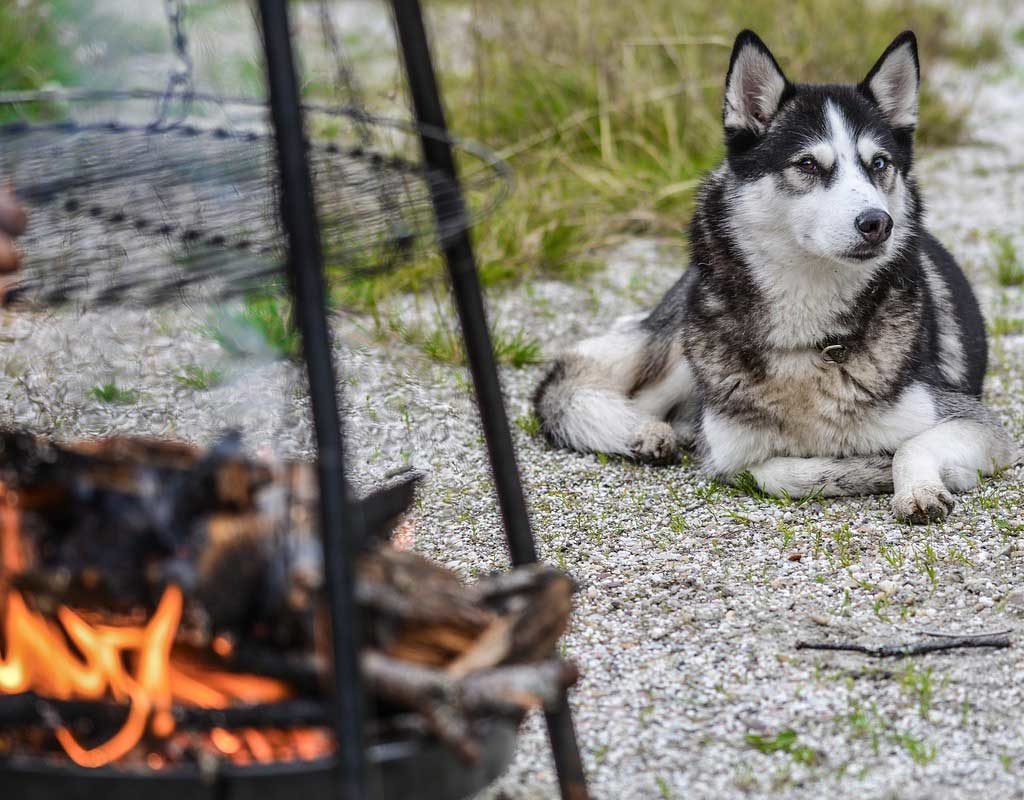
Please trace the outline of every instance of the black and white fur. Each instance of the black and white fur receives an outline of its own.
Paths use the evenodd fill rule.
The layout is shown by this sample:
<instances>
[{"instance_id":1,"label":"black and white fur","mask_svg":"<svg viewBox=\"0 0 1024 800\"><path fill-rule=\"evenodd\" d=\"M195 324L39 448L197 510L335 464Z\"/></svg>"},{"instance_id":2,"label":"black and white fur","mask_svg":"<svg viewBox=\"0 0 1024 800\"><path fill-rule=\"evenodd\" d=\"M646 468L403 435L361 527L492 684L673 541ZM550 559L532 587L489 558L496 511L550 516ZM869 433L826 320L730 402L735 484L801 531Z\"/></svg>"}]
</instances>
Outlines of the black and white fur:
<instances>
[{"instance_id":1,"label":"black and white fur","mask_svg":"<svg viewBox=\"0 0 1024 800\"><path fill-rule=\"evenodd\" d=\"M558 358L534 395L544 435L558 446L659 461L673 458L680 446L695 445L706 473L728 482L748 471L765 492L798 497L821 491L825 496L894 492L893 509L899 519L919 523L943 519L954 506L952 494L975 487L980 476L1011 465L1019 456L1013 441L980 400L987 358L984 322L968 282L950 254L923 228L921 203L912 173L914 127L917 121L919 68L915 36L908 31L896 38L859 85L791 84L762 40L746 30L736 40L727 77L723 116L728 155L703 183L690 231L691 266L651 313L620 320L609 333L580 342Z\"/></svg>"}]
</instances>

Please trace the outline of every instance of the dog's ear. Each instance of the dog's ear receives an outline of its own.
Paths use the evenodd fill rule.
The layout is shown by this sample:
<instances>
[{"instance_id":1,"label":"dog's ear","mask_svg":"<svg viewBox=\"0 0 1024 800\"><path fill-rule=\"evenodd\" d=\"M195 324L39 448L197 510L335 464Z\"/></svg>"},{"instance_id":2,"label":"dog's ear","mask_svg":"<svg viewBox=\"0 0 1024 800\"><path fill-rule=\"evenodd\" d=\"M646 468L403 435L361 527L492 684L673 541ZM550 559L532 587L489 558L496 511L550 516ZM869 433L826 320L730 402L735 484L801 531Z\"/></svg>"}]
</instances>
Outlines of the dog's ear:
<instances>
[{"instance_id":1,"label":"dog's ear","mask_svg":"<svg viewBox=\"0 0 1024 800\"><path fill-rule=\"evenodd\" d=\"M757 135L763 134L778 109L789 86L788 81L768 48L756 34L749 30L744 30L736 37L727 74L723 113L723 120L727 133L750 131Z\"/></svg>"},{"instance_id":2,"label":"dog's ear","mask_svg":"<svg viewBox=\"0 0 1024 800\"><path fill-rule=\"evenodd\" d=\"M860 90L877 104L890 124L895 128L914 128L917 124L920 74L916 37L912 31L905 31L894 39L859 86Z\"/></svg>"}]
</instances>

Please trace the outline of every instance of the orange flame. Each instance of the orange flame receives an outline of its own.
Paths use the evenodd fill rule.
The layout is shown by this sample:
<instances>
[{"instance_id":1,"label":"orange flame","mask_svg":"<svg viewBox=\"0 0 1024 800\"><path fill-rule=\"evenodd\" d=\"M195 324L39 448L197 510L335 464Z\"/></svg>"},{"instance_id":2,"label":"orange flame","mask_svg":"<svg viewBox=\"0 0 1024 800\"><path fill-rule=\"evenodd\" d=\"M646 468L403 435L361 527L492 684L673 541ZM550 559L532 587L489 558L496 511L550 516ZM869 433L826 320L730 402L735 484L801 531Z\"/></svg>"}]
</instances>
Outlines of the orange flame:
<instances>
[{"instance_id":1,"label":"orange flame","mask_svg":"<svg viewBox=\"0 0 1024 800\"><path fill-rule=\"evenodd\" d=\"M92 625L69 607L61 607L57 615L60 625L31 610L18 590L9 590L0 611L3 615L2 639L7 655L0 654L0 695L32 691L54 700L111 698L128 706L128 714L120 730L109 740L91 749L82 746L65 726L56 730L56 737L70 758L83 767L101 767L131 752L147 731L163 739L175 733L174 703L221 709L237 702L268 703L289 697L290 689L279 681L252 675L241 675L214 671L180 658L172 658L172 648L183 610L183 596L179 587L172 585L166 589L152 617L142 626ZM17 513L8 501L0 503L0 566L20 567L21 555L17 543ZM261 761L271 750L259 732L246 730L242 737L254 757ZM126 667L126 655L134 666L131 671ZM69 638L81 657L67 645ZM222 744L228 737L217 735Z\"/></svg>"}]
</instances>

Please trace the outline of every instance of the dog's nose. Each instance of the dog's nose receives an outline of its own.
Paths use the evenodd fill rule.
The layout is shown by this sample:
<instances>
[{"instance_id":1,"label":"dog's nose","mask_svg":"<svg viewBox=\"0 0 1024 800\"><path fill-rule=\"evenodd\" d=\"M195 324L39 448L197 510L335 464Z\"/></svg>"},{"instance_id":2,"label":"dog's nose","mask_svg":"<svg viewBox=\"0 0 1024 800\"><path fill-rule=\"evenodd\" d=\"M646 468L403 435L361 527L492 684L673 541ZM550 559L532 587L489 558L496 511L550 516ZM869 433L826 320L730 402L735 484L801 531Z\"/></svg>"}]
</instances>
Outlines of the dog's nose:
<instances>
[{"instance_id":1,"label":"dog's nose","mask_svg":"<svg viewBox=\"0 0 1024 800\"><path fill-rule=\"evenodd\" d=\"M893 221L890 215L880 209L869 209L858 216L855 221L856 226L865 240L872 245L878 245L888 240L893 228Z\"/></svg>"}]
</instances>

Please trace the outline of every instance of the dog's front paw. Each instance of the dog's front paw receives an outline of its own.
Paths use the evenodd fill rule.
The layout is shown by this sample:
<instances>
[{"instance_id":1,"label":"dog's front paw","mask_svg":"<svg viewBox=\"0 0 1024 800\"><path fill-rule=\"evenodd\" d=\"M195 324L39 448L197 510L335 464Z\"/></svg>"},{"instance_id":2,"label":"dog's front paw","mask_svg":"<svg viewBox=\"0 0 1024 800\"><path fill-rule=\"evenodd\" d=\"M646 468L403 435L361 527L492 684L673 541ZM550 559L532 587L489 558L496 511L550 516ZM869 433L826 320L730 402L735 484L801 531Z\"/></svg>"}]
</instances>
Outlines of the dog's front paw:
<instances>
[{"instance_id":1,"label":"dog's front paw","mask_svg":"<svg viewBox=\"0 0 1024 800\"><path fill-rule=\"evenodd\" d=\"M918 525L933 522L942 522L955 507L955 501L952 495L944 486L927 484L912 487L909 492L895 495L892 502L893 512L899 521Z\"/></svg>"},{"instance_id":2,"label":"dog's front paw","mask_svg":"<svg viewBox=\"0 0 1024 800\"><path fill-rule=\"evenodd\" d=\"M653 420L643 424L630 445L631 452L635 459L648 462L664 464L675 460L678 456L679 443L675 432L671 425L663 421Z\"/></svg>"}]
</instances>

